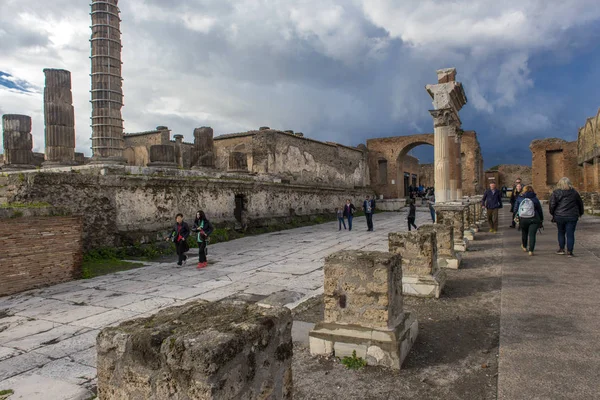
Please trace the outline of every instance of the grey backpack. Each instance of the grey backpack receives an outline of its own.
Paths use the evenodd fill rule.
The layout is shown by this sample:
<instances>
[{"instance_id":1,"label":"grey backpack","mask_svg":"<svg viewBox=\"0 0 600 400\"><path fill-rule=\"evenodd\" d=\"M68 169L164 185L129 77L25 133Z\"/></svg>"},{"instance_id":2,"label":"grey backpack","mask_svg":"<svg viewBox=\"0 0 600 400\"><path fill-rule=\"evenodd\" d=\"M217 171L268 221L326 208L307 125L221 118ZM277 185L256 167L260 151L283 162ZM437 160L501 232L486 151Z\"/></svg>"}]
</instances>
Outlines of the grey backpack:
<instances>
[{"instance_id":1,"label":"grey backpack","mask_svg":"<svg viewBox=\"0 0 600 400\"><path fill-rule=\"evenodd\" d=\"M521 218L533 218L535 215L535 209L534 204L532 200L528 198L526 198L520 203L518 211L518 216Z\"/></svg>"}]
</instances>

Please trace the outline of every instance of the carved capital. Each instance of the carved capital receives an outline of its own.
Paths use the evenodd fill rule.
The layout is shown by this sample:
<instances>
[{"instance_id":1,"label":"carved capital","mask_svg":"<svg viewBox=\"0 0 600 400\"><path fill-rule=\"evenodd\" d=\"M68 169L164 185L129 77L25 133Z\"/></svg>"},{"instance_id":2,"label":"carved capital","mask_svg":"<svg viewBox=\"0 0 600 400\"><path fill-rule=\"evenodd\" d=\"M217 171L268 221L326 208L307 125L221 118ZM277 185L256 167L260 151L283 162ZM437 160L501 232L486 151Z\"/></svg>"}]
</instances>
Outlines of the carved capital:
<instances>
[{"instance_id":1,"label":"carved capital","mask_svg":"<svg viewBox=\"0 0 600 400\"><path fill-rule=\"evenodd\" d=\"M445 108L443 109L431 110L429 111L432 116L434 120L434 128L445 126L455 126L459 121L453 110L450 108Z\"/></svg>"}]
</instances>

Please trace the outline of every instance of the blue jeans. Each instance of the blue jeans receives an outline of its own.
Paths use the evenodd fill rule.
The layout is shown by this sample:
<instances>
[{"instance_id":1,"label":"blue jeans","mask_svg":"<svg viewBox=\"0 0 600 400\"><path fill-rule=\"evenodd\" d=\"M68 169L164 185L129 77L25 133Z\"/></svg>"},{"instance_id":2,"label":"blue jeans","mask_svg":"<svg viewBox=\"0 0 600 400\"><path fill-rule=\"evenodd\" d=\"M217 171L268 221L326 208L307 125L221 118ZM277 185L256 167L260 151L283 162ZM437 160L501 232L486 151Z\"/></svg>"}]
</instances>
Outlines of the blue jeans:
<instances>
[{"instance_id":1,"label":"blue jeans","mask_svg":"<svg viewBox=\"0 0 600 400\"><path fill-rule=\"evenodd\" d=\"M430 211L432 222L435 222L435 209L431 207L430 206Z\"/></svg>"},{"instance_id":2,"label":"blue jeans","mask_svg":"<svg viewBox=\"0 0 600 400\"><path fill-rule=\"evenodd\" d=\"M568 252L572 252L574 247L575 237L575 231L578 220L578 217L554 217L557 224L558 232L558 236L559 248L564 251L565 247L565 234L566 236L566 249Z\"/></svg>"},{"instance_id":3,"label":"blue jeans","mask_svg":"<svg viewBox=\"0 0 600 400\"><path fill-rule=\"evenodd\" d=\"M348 230L351 231L352 229L352 223L353 217L352 215L348 215Z\"/></svg>"},{"instance_id":4,"label":"blue jeans","mask_svg":"<svg viewBox=\"0 0 600 400\"><path fill-rule=\"evenodd\" d=\"M338 217L339 226L339 230L341 230L342 226L343 223L344 229L346 229L346 225L343 217Z\"/></svg>"}]
</instances>

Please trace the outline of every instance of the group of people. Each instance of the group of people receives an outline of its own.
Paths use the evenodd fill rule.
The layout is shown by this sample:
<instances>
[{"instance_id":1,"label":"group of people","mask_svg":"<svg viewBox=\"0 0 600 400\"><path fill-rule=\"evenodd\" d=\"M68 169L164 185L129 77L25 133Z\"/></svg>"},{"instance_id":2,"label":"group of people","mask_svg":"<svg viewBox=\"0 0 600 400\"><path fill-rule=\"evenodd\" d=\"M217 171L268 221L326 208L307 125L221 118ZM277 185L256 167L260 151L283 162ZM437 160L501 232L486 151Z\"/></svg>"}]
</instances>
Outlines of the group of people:
<instances>
[{"instance_id":1,"label":"group of people","mask_svg":"<svg viewBox=\"0 0 600 400\"><path fill-rule=\"evenodd\" d=\"M338 221L339 229L337 229L341 232L342 226L350 231L352 230L352 222L356 208L352 203L350 199L347 199L345 205L341 208L336 208L336 213ZM371 199L371 197L367 195L363 203L362 209L363 209L366 218L368 231L373 231L373 214L375 211L376 204L375 199ZM349 221L348 222L348 229L346 226L345 220Z\"/></svg>"},{"instance_id":2,"label":"group of people","mask_svg":"<svg viewBox=\"0 0 600 400\"><path fill-rule=\"evenodd\" d=\"M557 184L549 199L549 212L552 217L552 222L557 223L559 249L556 254L561 255L574 256L573 252L575 240L575 231L578 220L584 213L584 206L581 197L568 178L563 177ZM543 229L544 215L541 203L531 185L523 185L519 177L515 182L510 199L512 218L510 228L516 228L518 223L521 233L521 248L531 256L534 255L537 233ZM496 185L493 181L485 192L481 204L486 210L490 232L495 233L498 228L498 209L503 208L502 197L502 190L496 189Z\"/></svg>"},{"instance_id":3,"label":"group of people","mask_svg":"<svg viewBox=\"0 0 600 400\"><path fill-rule=\"evenodd\" d=\"M176 222L169 236L164 240L171 241L175 244L178 260L177 265L180 267L185 266L187 262L187 256L185 253L190 250L187 240L191 233L195 233L199 251L199 261L196 268L201 269L207 267L207 245L209 241L209 237L214 229L203 210L199 210L196 214L192 228L183 220L183 214L180 213L176 215Z\"/></svg>"}]
</instances>

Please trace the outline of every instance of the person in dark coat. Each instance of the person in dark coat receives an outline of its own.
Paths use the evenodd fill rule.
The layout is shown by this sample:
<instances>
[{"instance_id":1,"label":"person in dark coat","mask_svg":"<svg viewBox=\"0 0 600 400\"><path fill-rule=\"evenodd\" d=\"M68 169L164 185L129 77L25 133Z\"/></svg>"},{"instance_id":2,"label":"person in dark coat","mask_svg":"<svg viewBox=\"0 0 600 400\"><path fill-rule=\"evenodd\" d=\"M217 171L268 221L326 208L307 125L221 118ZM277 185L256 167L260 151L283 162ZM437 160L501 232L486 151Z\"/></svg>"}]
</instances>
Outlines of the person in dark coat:
<instances>
[{"instance_id":1,"label":"person in dark coat","mask_svg":"<svg viewBox=\"0 0 600 400\"><path fill-rule=\"evenodd\" d=\"M511 210L513 213L513 218L511 223L510 228L515 228L516 224L515 219L517 211L515 208L515 204L520 194L523 189L521 183L517 183L513 188L512 193L510 198Z\"/></svg>"},{"instance_id":2,"label":"person in dark coat","mask_svg":"<svg viewBox=\"0 0 600 400\"><path fill-rule=\"evenodd\" d=\"M375 200L370 198L371 197L367 195L365 200L363 203L363 208L366 218L367 221L368 231L373 231L373 219L372 221L374 210L375 212Z\"/></svg>"},{"instance_id":3,"label":"person in dark coat","mask_svg":"<svg viewBox=\"0 0 600 400\"><path fill-rule=\"evenodd\" d=\"M352 229L352 225L353 215L356 210L355 206L352 204L350 199L347 199L346 203L343 210L343 217L347 218L348 222L348 230L351 231Z\"/></svg>"},{"instance_id":4,"label":"person in dark coat","mask_svg":"<svg viewBox=\"0 0 600 400\"><path fill-rule=\"evenodd\" d=\"M197 270L203 268L207 266L207 246L209 239L210 234L213 232L213 226L207 218L203 210L199 210L196 215L192 231L197 232L197 240L199 251L199 262L197 266Z\"/></svg>"},{"instance_id":5,"label":"person in dark coat","mask_svg":"<svg viewBox=\"0 0 600 400\"><path fill-rule=\"evenodd\" d=\"M556 188L552 193L549 200L549 209L550 213L553 217L553 221L557 223L559 249L556 254L561 255L565 255L565 235L566 237L566 254L570 257L574 256L573 252L575 240L575 231L578 220L584 213L584 206L580 195L573 187L571 182L568 178L564 177L558 181Z\"/></svg>"},{"instance_id":6,"label":"person in dark coat","mask_svg":"<svg viewBox=\"0 0 600 400\"><path fill-rule=\"evenodd\" d=\"M502 200L501 191L496 188L495 182L490 183L490 188L485 191L481 203L482 207L487 209L487 217L490 228L489 232L496 233L498 228L498 210L503 207Z\"/></svg>"},{"instance_id":7,"label":"person in dark coat","mask_svg":"<svg viewBox=\"0 0 600 400\"><path fill-rule=\"evenodd\" d=\"M516 216L518 216L522 237L522 242L521 247L524 251L528 251L530 256L533 256L536 243L536 236L538 231L543 225L544 216L541 204L534 191L532 186L526 185L522 190L515 202Z\"/></svg>"},{"instance_id":8,"label":"person in dark coat","mask_svg":"<svg viewBox=\"0 0 600 400\"><path fill-rule=\"evenodd\" d=\"M418 229L414 222L415 222L416 216L416 210L415 201L416 200L412 199L409 204L409 212L407 217L408 225L408 230L411 231L411 226L415 228L416 229Z\"/></svg>"},{"instance_id":9,"label":"person in dark coat","mask_svg":"<svg viewBox=\"0 0 600 400\"><path fill-rule=\"evenodd\" d=\"M185 266L188 257L184 254L189 250L189 246L187 243L187 239L190 233L190 229L187 223L183 221L183 216L180 212L176 216L176 223L173 228L171 234L164 239L168 241L173 241L176 247L176 251L178 256L178 266Z\"/></svg>"}]
</instances>

